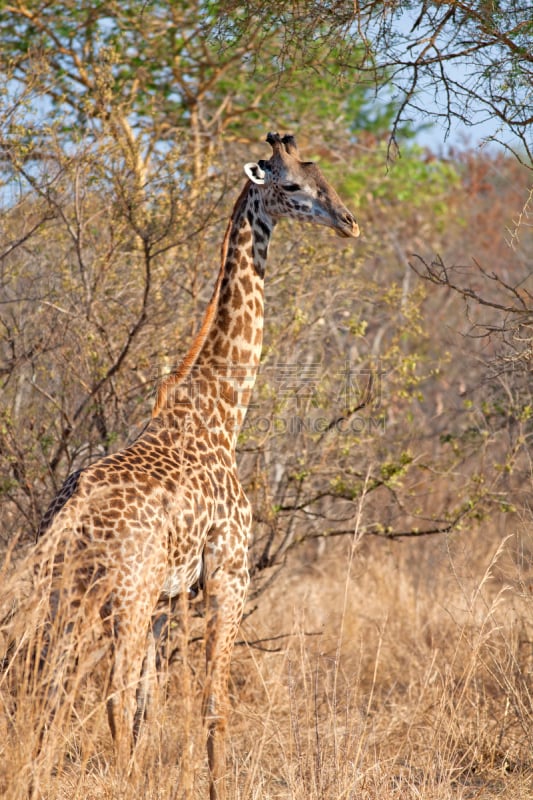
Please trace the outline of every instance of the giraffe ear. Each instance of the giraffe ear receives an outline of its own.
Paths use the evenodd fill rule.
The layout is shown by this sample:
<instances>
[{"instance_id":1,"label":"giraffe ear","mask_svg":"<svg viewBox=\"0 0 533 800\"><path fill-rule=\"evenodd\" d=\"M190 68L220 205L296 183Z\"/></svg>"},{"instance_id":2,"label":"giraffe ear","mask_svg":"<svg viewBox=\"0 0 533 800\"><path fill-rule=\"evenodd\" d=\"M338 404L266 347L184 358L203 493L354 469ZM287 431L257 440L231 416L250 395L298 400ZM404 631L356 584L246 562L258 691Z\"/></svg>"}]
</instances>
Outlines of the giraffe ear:
<instances>
[{"instance_id":1,"label":"giraffe ear","mask_svg":"<svg viewBox=\"0 0 533 800\"><path fill-rule=\"evenodd\" d=\"M254 183L258 185L263 185L265 182L265 173L258 163L253 162L249 162L244 165L244 169L245 173L250 180Z\"/></svg>"}]
</instances>

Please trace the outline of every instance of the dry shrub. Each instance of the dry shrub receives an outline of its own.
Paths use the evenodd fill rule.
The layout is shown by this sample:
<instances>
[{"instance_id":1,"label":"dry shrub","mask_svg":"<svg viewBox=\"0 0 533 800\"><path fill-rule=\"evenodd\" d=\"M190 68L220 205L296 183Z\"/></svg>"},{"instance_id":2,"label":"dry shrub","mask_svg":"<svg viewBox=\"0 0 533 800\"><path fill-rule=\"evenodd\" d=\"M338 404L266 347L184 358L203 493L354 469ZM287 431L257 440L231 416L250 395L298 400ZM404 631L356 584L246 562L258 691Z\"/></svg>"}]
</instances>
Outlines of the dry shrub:
<instances>
[{"instance_id":1,"label":"dry shrub","mask_svg":"<svg viewBox=\"0 0 533 800\"><path fill-rule=\"evenodd\" d=\"M533 786L533 772L530 753L533 713L531 690L531 565L516 562L520 547L531 546L531 533L519 532L495 547L486 541L481 531L469 539L468 552L461 538L411 545L362 543L357 549L350 569L349 547L339 545L309 567L295 571L274 589L259 614L244 625L250 640L287 632L287 646L276 653L258 655L253 651L235 667L245 687L239 686L239 738L250 734L245 720L254 719L262 704L264 732L259 746L256 734L250 751L257 750L263 796L301 798L464 798L529 797ZM256 698L248 684L256 684Z\"/></svg>"},{"instance_id":2,"label":"dry shrub","mask_svg":"<svg viewBox=\"0 0 533 800\"><path fill-rule=\"evenodd\" d=\"M533 789L533 768L530 751L533 716L531 689L533 623L531 532L523 528L502 541L484 531L406 543L361 539L329 543L323 552L310 548L292 561L243 623L243 636L235 653L232 682L233 707L228 750L230 796L242 800L257 798L339 798L455 800L459 798L527 798ZM116 774L104 700L109 664L102 647L101 627L80 624L50 650L50 633L43 623L47 608L45 587L38 584L40 605L23 604L25 635L18 650L8 652L2 679L2 741L1 794L11 800L31 796L55 799L143 797L149 799L206 797L207 778L200 710L203 669L201 601L188 614L178 613L162 652L162 674L156 711L143 728L130 776ZM47 647L40 672L33 668L31 644ZM4 645L16 617L4 626Z\"/></svg>"}]
</instances>

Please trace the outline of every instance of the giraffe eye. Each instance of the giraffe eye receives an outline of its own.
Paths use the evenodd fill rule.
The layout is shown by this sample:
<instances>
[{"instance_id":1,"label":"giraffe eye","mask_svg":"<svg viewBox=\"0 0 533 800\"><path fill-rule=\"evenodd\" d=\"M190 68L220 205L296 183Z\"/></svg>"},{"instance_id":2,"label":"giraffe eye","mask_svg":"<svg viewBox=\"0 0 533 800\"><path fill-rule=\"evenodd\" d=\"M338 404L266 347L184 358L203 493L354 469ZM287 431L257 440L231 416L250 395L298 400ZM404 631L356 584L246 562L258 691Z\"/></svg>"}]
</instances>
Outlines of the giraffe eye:
<instances>
[{"instance_id":1,"label":"giraffe eye","mask_svg":"<svg viewBox=\"0 0 533 800\"><path fill-rule=\"evenodd\" d=\"M286 191L290 192L299 191L301 188L298 184L294 183L288 183L283 185L283 189Z\"/></svg>"}]
</instances>

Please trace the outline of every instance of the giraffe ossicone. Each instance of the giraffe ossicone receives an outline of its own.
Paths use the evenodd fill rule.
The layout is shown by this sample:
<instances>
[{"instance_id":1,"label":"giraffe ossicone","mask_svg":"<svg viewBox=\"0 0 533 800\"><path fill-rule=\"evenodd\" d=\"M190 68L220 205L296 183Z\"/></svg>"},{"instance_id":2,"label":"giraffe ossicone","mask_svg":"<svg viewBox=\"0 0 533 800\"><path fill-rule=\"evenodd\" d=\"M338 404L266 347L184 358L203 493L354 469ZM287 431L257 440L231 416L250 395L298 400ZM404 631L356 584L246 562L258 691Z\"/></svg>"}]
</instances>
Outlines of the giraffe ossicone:
<instances>
[{"instance_id":1,"label":"giraffe ossicone","mask_svg":"<svg viewBox=\"0 0 533 800\"><path fill-rule=\"evenodd\" d=\"M269 133L267 139L273 150L269 159L245 164L246 182L234 206L224 238L220 270L202 324L180 366L160 383L151 421L139 437L127 448L105 457L69 477L43 518L38 546L57 572L67 559L59 553L74 553L81 563L71 594L62 591L59 600L71 608L98 600L100 613L114 663L107 691L109 720L119 764L129 763L140 718L139 696L146 705L148 690L137 691L144 677L154 671L151 620L161 595L173 596L202 582L206 606L206 673L203 710L206 728L211 800L225 798L225 727L228 708L228 683L231 655L244 608L249 580L247 555L252 519L251 507L238 479L235 448L260 362L263 328L263 287L270 237L278 220L284 217L327 226L346 238L359 236L358 224L314 163L301 161L294 136ZM91 593L91 581L99 581L107 593Z\"/></svg>"}]
</instances>

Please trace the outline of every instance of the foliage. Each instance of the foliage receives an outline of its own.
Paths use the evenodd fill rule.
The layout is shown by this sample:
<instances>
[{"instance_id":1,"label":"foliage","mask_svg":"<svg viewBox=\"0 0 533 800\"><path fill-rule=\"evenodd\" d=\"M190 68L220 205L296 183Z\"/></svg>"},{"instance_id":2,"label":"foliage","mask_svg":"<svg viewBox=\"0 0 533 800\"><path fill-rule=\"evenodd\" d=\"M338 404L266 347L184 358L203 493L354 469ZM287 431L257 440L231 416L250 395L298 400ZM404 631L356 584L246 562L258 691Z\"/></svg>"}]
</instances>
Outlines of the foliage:
<instances>
[{"instance_id":1,"label":"foliage","mask_svg":"<svg viewBox=\"0 0 533 800\"><path fill-rule=\"evenodd\" d=\"M370 2L359 5L359 26L366 31L371 20L375 23L374 35L370 36L380 69L390 69L390 81L401 99L396 121L405 119L410 110L425 117L428 112L426 98L434 96L438 103L437 115L448 134L454 121L458 120L469 126L484 120L498 121L495 132L488 137L508 147L531 167L532 153L531 126L533 109L531 89L533 60L532 51L533 28L530 4L517 0L489 3L449 1L436 3L395 2L390 5L389 14L381 15L377 3Z\"/></svg>"},{"instance_id":2,"label":"foliage","mask_svg":"<svg viewBox=\"0 0 533 800\"><path fill-rule=\"evenodd\" d=\"M265 8L252 22L241 8L226 11L225 3L182 2L176 3L143 2L82 4L69 0L51 8L47 2L14 3L0 21L3 44L0 66L18 92L30 84L42 98L25 121L27 140L36 134L51 112L62 117L56 133L66 142L107 135L113 138L127 165L142 185L155 154L172 150L178 139L186 145L179 171L199 181L207 172L222 135L262 137L268 117L274 127L304 127L327 123L341 111L348 123L340 129L354 133L363 128L387 131L393 112L392 104L375 105L371 84L359 85L356 72L349 75L339 67L347 47L333 47L332 38L339 29L335 22L321 20L322 35L316 29L304 51L289 48L285 24L294 25L302 35L303 18L293 19L291 12L279 18ZM305 94L296 87L306 84Z\"/></svg>"},{"instance_id":3,"label":"foliage","mask_svg":"<svg viewBox=\"0 0 533 800\"><path fill-rule=\"evenodd\" d=\"M371 130L403 143L412 131L412 112L422 122L429 123L427 97L434 94L438 105L433 118L441 121L448 132L456 118L469 125L488 118L499 120L500 126L491 137L514 150L526 162L531 160L531 53L532 27L529 4L517 0L488 4L452 1L443 3L391 2L386 9L374 0L356 4L343 0L325 3L265 2L173 2L83 3L67 0L53 6L43 0L24 3L15 0L0 17L0 69L19 85L37 84L46 100L42 108L62 114L64 135L113 131L131 162L145 169L154 150L184 137L190 141L184 171L192 164L197 179L205 171L216 149L216 138L223 132L256 136L269 118L273 127L323 123L332 131L331 120L343 116L341 131L352 135Z\"/></svg>"},{"instance_id":4,"label":"foliage","mask_svg":"<svg viewBox=\"0 0 533 800\"><path fill-rule=\"evenodd\" d=\"M368 501L369 530L391 533L422 526L402 514L411 479L436 469L446 474L469 461L471 444L424 418L453 359L449 348L431 340L431 296L413 284L406 257L414 249L435 253L465 236L469 216L461 199L474 180L473 208L486 207L486 184L479 177L480 161L464 164L440 161L416 147L406 147L392 169L384 170L390 130L396 132L404 103L375 104L369 82L355 80L368 66L369 46L344 3L333 3L325 15L318 4L251 6L211 3L81 4L68 1L53 9L47 3L15 4L0 19L6 81L2 98L3 185L2 334L5 407L3 411L4 493L12 504L12 528L17 530L21 513L34 529L47 497L69 470L127 440L149 409L150 386L179 356L208 295L214 269L208 267L223 227L222 200L234 179L228 166L250 157L242 142L263 126L265 108L286 124L299 124L301 147L312 141L311 157L318 158L340 190L363 215L364 242L355 258L351 249L331 249L321 240L289 246L283 239L273 251L275 275L263 376L242 442L243 475L250 486L261 462L272 490L260 485L255 489L256 511L272 534L281 516L290 520L276 547L306 538L309 519L350 519L364 495L386 496L396 510L383 513ZM425 502L409 504L437 530L446 529L494 497L462 475L459 501L428 514ZM520 325L527 324L531 296L524 294L526 240L512 254L518 265L511 277L491 279L490 252L480 274L522 303ZM424 7L411 27L415 32L438 19L438 36L461 19L467 27L480 23L473 10ZM444 283L479 307L483 294L449 282L449 273L432 269L423 251L419 260L435 283ZM452 456L444 446L428 461L417 442L421 431L445 444L455 443ZM524 57L519 6L515 6L513 58ZM523 419L530 400L523 386L511 416ZM521 329L501 327L506 347L519 346ZM292 276L283 265L289 257L293 272L303 275L303 287L294 292ZM504 36L502 19L493 18L491 40ZM381 81L396 75L391 63L373 75ZM369 458L354 468L352 454L363 447ZM359 7L359 25L376 10L369 4ZM290 370L301 376L306 364L310 378L299 388ZM271 462L267 452L283 444L285 456ZM490 431L475 446L494 443ZM492 368L491 380L510 374ZM528 347L506 364L519 364ZM296 429L284 432L288 413ZM275 563L271 552L257 563ZM507 308L500 297L491 308ZM395 43L404 35L390 28ZM478 384L488 379L475 369ZM320 262L320 277L310 270Z\"/></svg>"},{"instance_id":5,"label":"foliage","mask_svg":"<svg viewBox=\"0 0 533 800\"><path fill-rule=\"evenodd\" d=\"M131 441L149 416L158 377L179 363L211 295L223 233L247 160L264 156L267 129L295 130L304 157L318 161L357 217L363 234L356 244L280 224L272 243L266 285L266 336L261 369L239 444L239 471L256 516L249 561L253 579L246 639L285 635L293 626L286 604L295 597L304 663L293 666L298 644L288 647L278 683L262 661L251 689L249 665L236 667L235 693L249 700L244 738L260 701L281 745L258 744L284 765L279 780L297 796L337 797L357 790L364 797L386 797L391 785L440 799L457 781L478 794L477 776L497 774L505 797L507 764L512 764L514 786L528 788L531 699L525 686L529 631L532 409L531 382L531 178L515 159L490 152L451 152L445 161L413 144L409 108L423 108L422 88L444 87L443 119L469 118L471 101L481 103L518 137L520 159L527 162L531 25L521 3L414 3L288 2L44 2L16 2L1 7L0 110L0 492L3 550L31 541L47 503L69 472ZM102 753L103 710L89 696L66 746ZM178 745L156 738L157 756L145 773L154 798L173 780ZM450 68L472 53L472 80L462 81ZM43 750L42 769L53 782L67 780ZM109 774L95 778L96 764L86 774L112 793ZM346 578L344 611L339 619L339 575ZM36 712L19 700L17 725ZM181 719L181 694L178 703L163 713ZM0 793L15 777L0 770ZM315 649L307 633L326 630ZM180 645L178 660L186 673L188 655ZM375 754L390 772L376 774ZM401 144L401 157L392 158L394 138ZM431 768L408 771L412 759ZM284 702L263 702L269 691ZM17 759L28 769L17 739Z\"/></svg>"},{"instance_id":6,"label":"foliage","mask_svg":"<svg viewBox=\"0 0 533 800\"><path fill-rule=\"evenodd\" d=\"M285 33L280 51L284 62L294 54L304 53L304 61L317 45L342 52L338 62L341 72L348 81L354 75L376 87L378 98L395 99L395 108L390 141L393 151L396 145L396 136L412 119L439 122L448 135L456 120L468 126L474 126L481 121L498 121L495 130L487 137L507 147L530 167L532 159L531 125L533 110L531 89L533 29L530 4L521 0L485 3L453 1L436 3L395 1L385 4L371 0L354 4L341 1L324 4L309 0L305 3L268 3L268 23L284 27ZM265 5L260 1L247 3L247 14L240 24L240 30L249 30L257 16L265 13ZM239 3L227 3L224 8L229 17L239 7ZM428 104L428 99L437 101L433 112Z\"/></svg>"}]
</instances>

